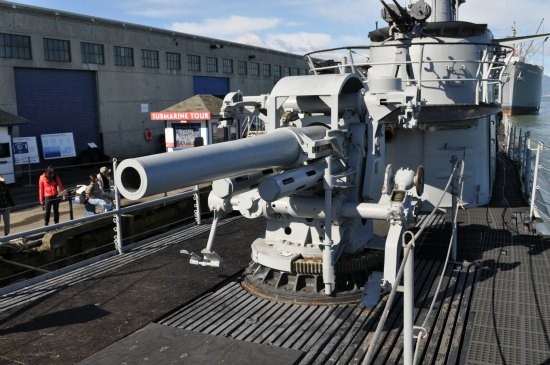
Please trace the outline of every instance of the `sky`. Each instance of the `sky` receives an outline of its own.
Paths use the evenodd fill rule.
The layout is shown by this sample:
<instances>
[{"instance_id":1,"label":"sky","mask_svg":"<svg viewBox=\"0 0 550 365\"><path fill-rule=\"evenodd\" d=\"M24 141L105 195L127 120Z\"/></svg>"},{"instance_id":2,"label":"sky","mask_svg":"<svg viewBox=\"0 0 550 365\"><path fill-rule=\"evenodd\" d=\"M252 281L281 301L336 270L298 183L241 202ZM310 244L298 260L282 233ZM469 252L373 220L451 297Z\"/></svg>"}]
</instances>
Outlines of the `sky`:
<instances>
[{"instance_id":1,"label":"sky","mask_svg":"<svg viewBox=\"0 0 550 365\"><path fill-rule=\"evenodd\" d=\"M32 0L19 0L11 2L64 11L198 35L301 54L314 50L343 46L368 44L367 33L374 28L377 20L380 27L387 25L380 18L381 4L379 0L222 0ZM550 15L550 0L467 0L459 9L459 20L488 24L496 39L511 36L512 23L516 22L517 35L535 34L544 15ZM534 48L540 48L538 55L534 55L532 61L540 64L544 61L546 74L550 76L550 39L544 46L545 57L542 56L542 42L535 43ZM550 24L543 25L539 32L550 32ZM410 0L398 0L403 5L409 4Z\"/></svg>"}]
</instances>

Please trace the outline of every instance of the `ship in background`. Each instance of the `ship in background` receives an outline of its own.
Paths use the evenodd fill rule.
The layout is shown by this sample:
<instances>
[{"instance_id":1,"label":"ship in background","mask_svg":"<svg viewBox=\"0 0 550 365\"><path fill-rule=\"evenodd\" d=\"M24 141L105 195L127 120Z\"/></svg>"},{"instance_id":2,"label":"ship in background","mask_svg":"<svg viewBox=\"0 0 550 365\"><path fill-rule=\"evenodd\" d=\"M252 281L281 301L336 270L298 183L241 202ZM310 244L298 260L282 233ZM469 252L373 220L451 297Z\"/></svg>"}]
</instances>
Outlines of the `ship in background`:
<instances>
[{"instance_id":1,"label":"ship in background","mask_svg":"<svg viewBox=\"0 0 550 365\"><path fill-rule=\"evenodd\" d=\"M526 49L514 46L514 52L504 71L505 81L502 87L502 111L504 115L538 114L540 107L540 103L542 91L543 66L537 65L529 62L530 56L537 51L539 47L535 47L532 39ZM512 37L516 38L516 28L514 23L512 30ZM542 20L539 27L539 30L542 24Z\"/></svg>"}]
</instances>

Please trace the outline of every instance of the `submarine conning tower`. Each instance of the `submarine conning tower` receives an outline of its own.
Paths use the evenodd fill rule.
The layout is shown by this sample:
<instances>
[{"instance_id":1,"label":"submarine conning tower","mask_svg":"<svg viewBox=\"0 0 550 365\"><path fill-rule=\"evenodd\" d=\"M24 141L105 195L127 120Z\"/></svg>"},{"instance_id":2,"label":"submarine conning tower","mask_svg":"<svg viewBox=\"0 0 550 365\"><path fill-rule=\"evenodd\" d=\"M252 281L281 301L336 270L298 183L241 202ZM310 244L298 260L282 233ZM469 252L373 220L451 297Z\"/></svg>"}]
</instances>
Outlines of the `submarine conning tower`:
<instances>
[{"instance_id":1,"label":"submarine conning tower","mask_svg":"<svg viewBox=\"0 0 550 365\"><path fill-rule=\"evenodd\" d=\"M458 8L462 1L417 1L406 9L397 4L384 4L382 15L389 25L369 32L368 61L364 78L368 91L365 97L367 107L375 124L379 123L384 126L386 162L398 166L426 166L426 189L422 199L426 208L435 205L443 190L451 166L449 161L454 157L464 160L465 180L461 197L461 206L477 206L487 204L490 200L497 148L495 130L500 109L498 99L502 82L502 70L508 55L501 46L493 42L493 36L486 24L478 24L457 20ZM451 196L446 194L442 206L450 206Z\"/></svg>"}]
</instances>

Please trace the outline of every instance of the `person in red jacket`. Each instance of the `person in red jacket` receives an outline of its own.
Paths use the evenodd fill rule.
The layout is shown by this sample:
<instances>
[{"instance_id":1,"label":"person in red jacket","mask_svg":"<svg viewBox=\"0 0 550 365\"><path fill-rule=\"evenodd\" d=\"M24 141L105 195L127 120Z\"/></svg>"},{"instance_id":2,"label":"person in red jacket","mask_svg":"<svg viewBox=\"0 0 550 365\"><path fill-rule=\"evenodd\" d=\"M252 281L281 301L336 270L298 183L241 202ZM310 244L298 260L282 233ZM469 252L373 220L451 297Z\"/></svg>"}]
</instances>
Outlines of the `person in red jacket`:
<instances>
[{"instance_id":1,"label":"person in red jacket","mask_svg":"<svg viewBox=\"0 0 550 365\"><path fill-rule=\"evenodd\" d=\"M51 210L53 206L54 223L59 223L59 204L60 200L59 195L65 190L60 179L52 166L48 166L44 173L39 177L39 200L45 212L44 215L44 220L46 227L49 223Z\"/></svg>"}]
</instances>

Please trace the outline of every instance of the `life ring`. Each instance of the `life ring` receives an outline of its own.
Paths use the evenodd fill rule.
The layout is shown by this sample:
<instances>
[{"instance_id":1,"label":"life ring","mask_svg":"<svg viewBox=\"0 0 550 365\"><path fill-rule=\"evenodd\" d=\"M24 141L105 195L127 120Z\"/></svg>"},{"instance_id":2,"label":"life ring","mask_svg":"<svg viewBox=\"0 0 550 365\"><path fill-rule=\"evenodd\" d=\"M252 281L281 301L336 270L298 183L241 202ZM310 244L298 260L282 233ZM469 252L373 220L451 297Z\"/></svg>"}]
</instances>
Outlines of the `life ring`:
<instances>
[{"instance_id":1,"label":"life ring","mask_svg":"<svg viewBox=\"0 0 550 365\"><path fill-rule=\"evenodd\" d=\"M146 130L145 128L144 136L145 140L149 142L152 141L153 137L153 133L152 133L151 129L147 128Z\"/></svg>"}]
</instances>

